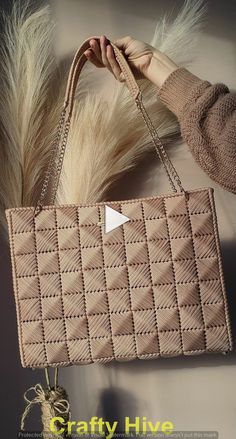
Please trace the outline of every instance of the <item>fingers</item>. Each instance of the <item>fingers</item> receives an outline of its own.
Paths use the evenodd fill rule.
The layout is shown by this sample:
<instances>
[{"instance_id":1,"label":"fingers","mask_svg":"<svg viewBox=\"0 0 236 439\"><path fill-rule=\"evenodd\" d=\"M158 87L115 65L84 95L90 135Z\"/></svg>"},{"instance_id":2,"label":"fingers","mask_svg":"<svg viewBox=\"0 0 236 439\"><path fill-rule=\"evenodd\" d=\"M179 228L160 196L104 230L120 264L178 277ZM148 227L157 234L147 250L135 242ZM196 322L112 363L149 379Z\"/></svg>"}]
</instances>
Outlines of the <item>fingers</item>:
<instances>
[{"instance_id":1,"label":"fingers","mask_svg":"<svg viewBox=\"0 0 236 439\"><path fill-rule=\"evenodd\" d=\"M100 68L103 67L104 67L102 62L101 55L100 47L98 43L95 39L91 39L93 40L90 40L90 48L85 51L84 53L88 60L92 62L95 66Z\"/></svg>"},{"instance_id":2,"label":"fingers","mask_svg":"<svg viewBox=\"0 0 236 439\"><path fill-rule=\"evenodd\" d=\"M107 59L113 73L116 79L122 82L124 79L124 77L120 67L117 61L116 60L113 49L111 45L108 45L107 48Z\"/></svg>"},{"instance_id":3,"label":"fingers","mask_svg":"<svg viewBox=\"0 0 236 439\"><path fill-rule=\"evenodd\" d=\"M110 66L107 58L106 49L108 42L108 41L105 36L102 36L99 41L95 40L96 39L91 39L89 43L90 44L90 48L85 51L84 53L88 60L92 62L95 66L100 67L107 67L110 71Z\"/></svg>"},{"instance_id":4,"label":"fingers","mask_svg":"<svg viewBox=\"0 0 236 439\"><path fill-rule=\"evenodd\" d=\"M104 35L101 36L99 41L94 39L90 40L90 48L85 51L84 53L88 60L92 62L96 67L107 67L111 73L115 76L115 78L121 82L125 80L123 74L117 61L115 57L114 51L108 39Z\"/></svg>"},{"instance_id":5,"label":"fingers","mask_svg":"<svg viewBox=\"0 0 236 439\"><path fill-rule=\"evenodd\" d=\"M93 39L91 40L90 41L90 46L95 54L97 58L101 63L102 61L101 56L101 52L100 45L97 40Z\"/></svg>"},{"instance_id":6,"label":"fingers","mask_svg":"<svg viewBox=\"0 0 236 439\"><path fill-rule=\"evenodd\" d=\"M93 51L94 50L88 49L84 52L84 53L87 59L92 62L95 66L99 68L104 67L103 65L97 57Z\"/></svg>"},{"instance_id":7,"label":"fingers","mask_svg":"<svg viewBox=\"0 0 236 439\"><path fill-rule=\"evenodd\" d=\"M108 41L106 37L105 36L101 36L100 38L101 56L102 62L106 68L107 67L110 71L111 68L109 62L107 58L107 47Z\"/></svg>"},{"instance_id":8,"label":"fingers","mask_svg":"<svg viewBox=\"0 0 236 439\"><path fill-rule=\"evenodd\" d=\"M132 41L132 37L130 36L126 36L115 40L114 43L118 48L124 50L124 52L130 42Z\"/></svg>"}]
</instances>

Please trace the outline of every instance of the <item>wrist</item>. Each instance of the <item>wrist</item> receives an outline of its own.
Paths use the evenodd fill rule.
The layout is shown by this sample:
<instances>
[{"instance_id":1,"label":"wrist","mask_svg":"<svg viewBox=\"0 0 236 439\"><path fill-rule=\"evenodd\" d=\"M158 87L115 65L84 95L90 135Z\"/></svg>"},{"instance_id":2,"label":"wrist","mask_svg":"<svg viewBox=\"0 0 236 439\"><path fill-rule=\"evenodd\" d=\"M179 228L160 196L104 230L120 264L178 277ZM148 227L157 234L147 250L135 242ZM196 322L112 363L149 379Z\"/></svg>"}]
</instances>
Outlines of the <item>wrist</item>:
<instances>
[{"instance_id":1,"label":"wrist","mask_svg":"<svg viewBox=\"0 0 236 439\"><path fill-rule=\"evenodd\" d=\"M153 52L153 54L148 70L146 77L155 85L159 88L160 88L171 73L178 68L178 65L177 65L167 56L159 51L155 49Z\"/></svg>"}]
</instances>

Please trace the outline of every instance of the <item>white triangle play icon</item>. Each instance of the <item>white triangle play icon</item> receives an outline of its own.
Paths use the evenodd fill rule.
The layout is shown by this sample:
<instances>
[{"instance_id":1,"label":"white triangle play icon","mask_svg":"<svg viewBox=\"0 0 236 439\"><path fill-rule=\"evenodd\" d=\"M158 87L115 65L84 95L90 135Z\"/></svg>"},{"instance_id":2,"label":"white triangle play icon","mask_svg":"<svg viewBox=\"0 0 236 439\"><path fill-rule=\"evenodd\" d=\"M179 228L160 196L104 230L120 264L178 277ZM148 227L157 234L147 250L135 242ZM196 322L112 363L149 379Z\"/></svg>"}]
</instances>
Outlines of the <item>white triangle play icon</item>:
<instances>
[{"instance_id":1,"label":"white triangle play icon","mask_svg":"<svg viewBox=\"0 0 236 439\"><path fill-rule=\"evenodd\" d=\"M131 220L126 216L122 214L117 211L106 205L105 206L105 233L107 233L113 230L123 224L129 221Z\"/></svg>"}]
</instances>

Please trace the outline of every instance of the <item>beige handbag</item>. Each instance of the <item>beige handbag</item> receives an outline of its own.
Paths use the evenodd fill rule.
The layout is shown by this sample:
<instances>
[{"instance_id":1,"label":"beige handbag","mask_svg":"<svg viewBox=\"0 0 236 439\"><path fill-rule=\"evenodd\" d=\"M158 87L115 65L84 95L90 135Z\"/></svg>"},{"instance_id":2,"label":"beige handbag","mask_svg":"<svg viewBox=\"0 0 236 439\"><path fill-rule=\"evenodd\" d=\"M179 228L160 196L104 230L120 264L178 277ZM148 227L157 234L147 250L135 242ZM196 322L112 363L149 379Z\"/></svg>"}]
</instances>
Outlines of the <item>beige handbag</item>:
<instances>
[{"instance_id":1,"label":"beige handbag","mask_svg":"<svg viewBox=\"0 0 236 439\"><path fill-rule=\"evenodd\" d=\"M232 342L213 192L213 188L204 188L188 191L184 190L178 175L165 150L143 105L140 89L121 51L112 43L115 55L124 74L127 86L134 101L142 114L160 159L167 173L173 193L146 198L78 205L54 205L64 155L77 82L86 58L83 53L89 46L89 38L82 45L74 57L69 76L64 106L58 127L58 133L42 188L41 194L36 207L11 208L6 210L9 231L12 267L22 367L43 368L100 362L119 361L188 355L216 352L226 352L232 350ZM51 187L49 206L44 204Z\"/></svg>"}]
</instances>

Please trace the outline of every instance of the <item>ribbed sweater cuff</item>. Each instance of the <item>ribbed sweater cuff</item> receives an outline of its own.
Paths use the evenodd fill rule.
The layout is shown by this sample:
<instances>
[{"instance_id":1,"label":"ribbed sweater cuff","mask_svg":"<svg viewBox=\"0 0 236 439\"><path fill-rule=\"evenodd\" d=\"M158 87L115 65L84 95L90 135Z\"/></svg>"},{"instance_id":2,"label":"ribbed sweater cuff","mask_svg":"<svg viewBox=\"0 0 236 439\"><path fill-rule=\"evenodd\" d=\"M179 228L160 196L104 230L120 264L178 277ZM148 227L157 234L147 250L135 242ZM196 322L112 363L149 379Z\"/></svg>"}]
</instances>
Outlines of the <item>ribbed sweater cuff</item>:
<instances>
[{"instance_id":1,"label":"ribbed sweater cuff","mask_svg":"<svg viewBox=\"0 0 236 439\"><path fill-rule=\"evenodd\" d=\"M181 115L184 106L188 101L191 97L193 89L198 85L202 83L206 82L196 76L184 68L178 68L171 73L164 82L157 94L163 103L178 117Z\"/></svg>"}]
</instances>

